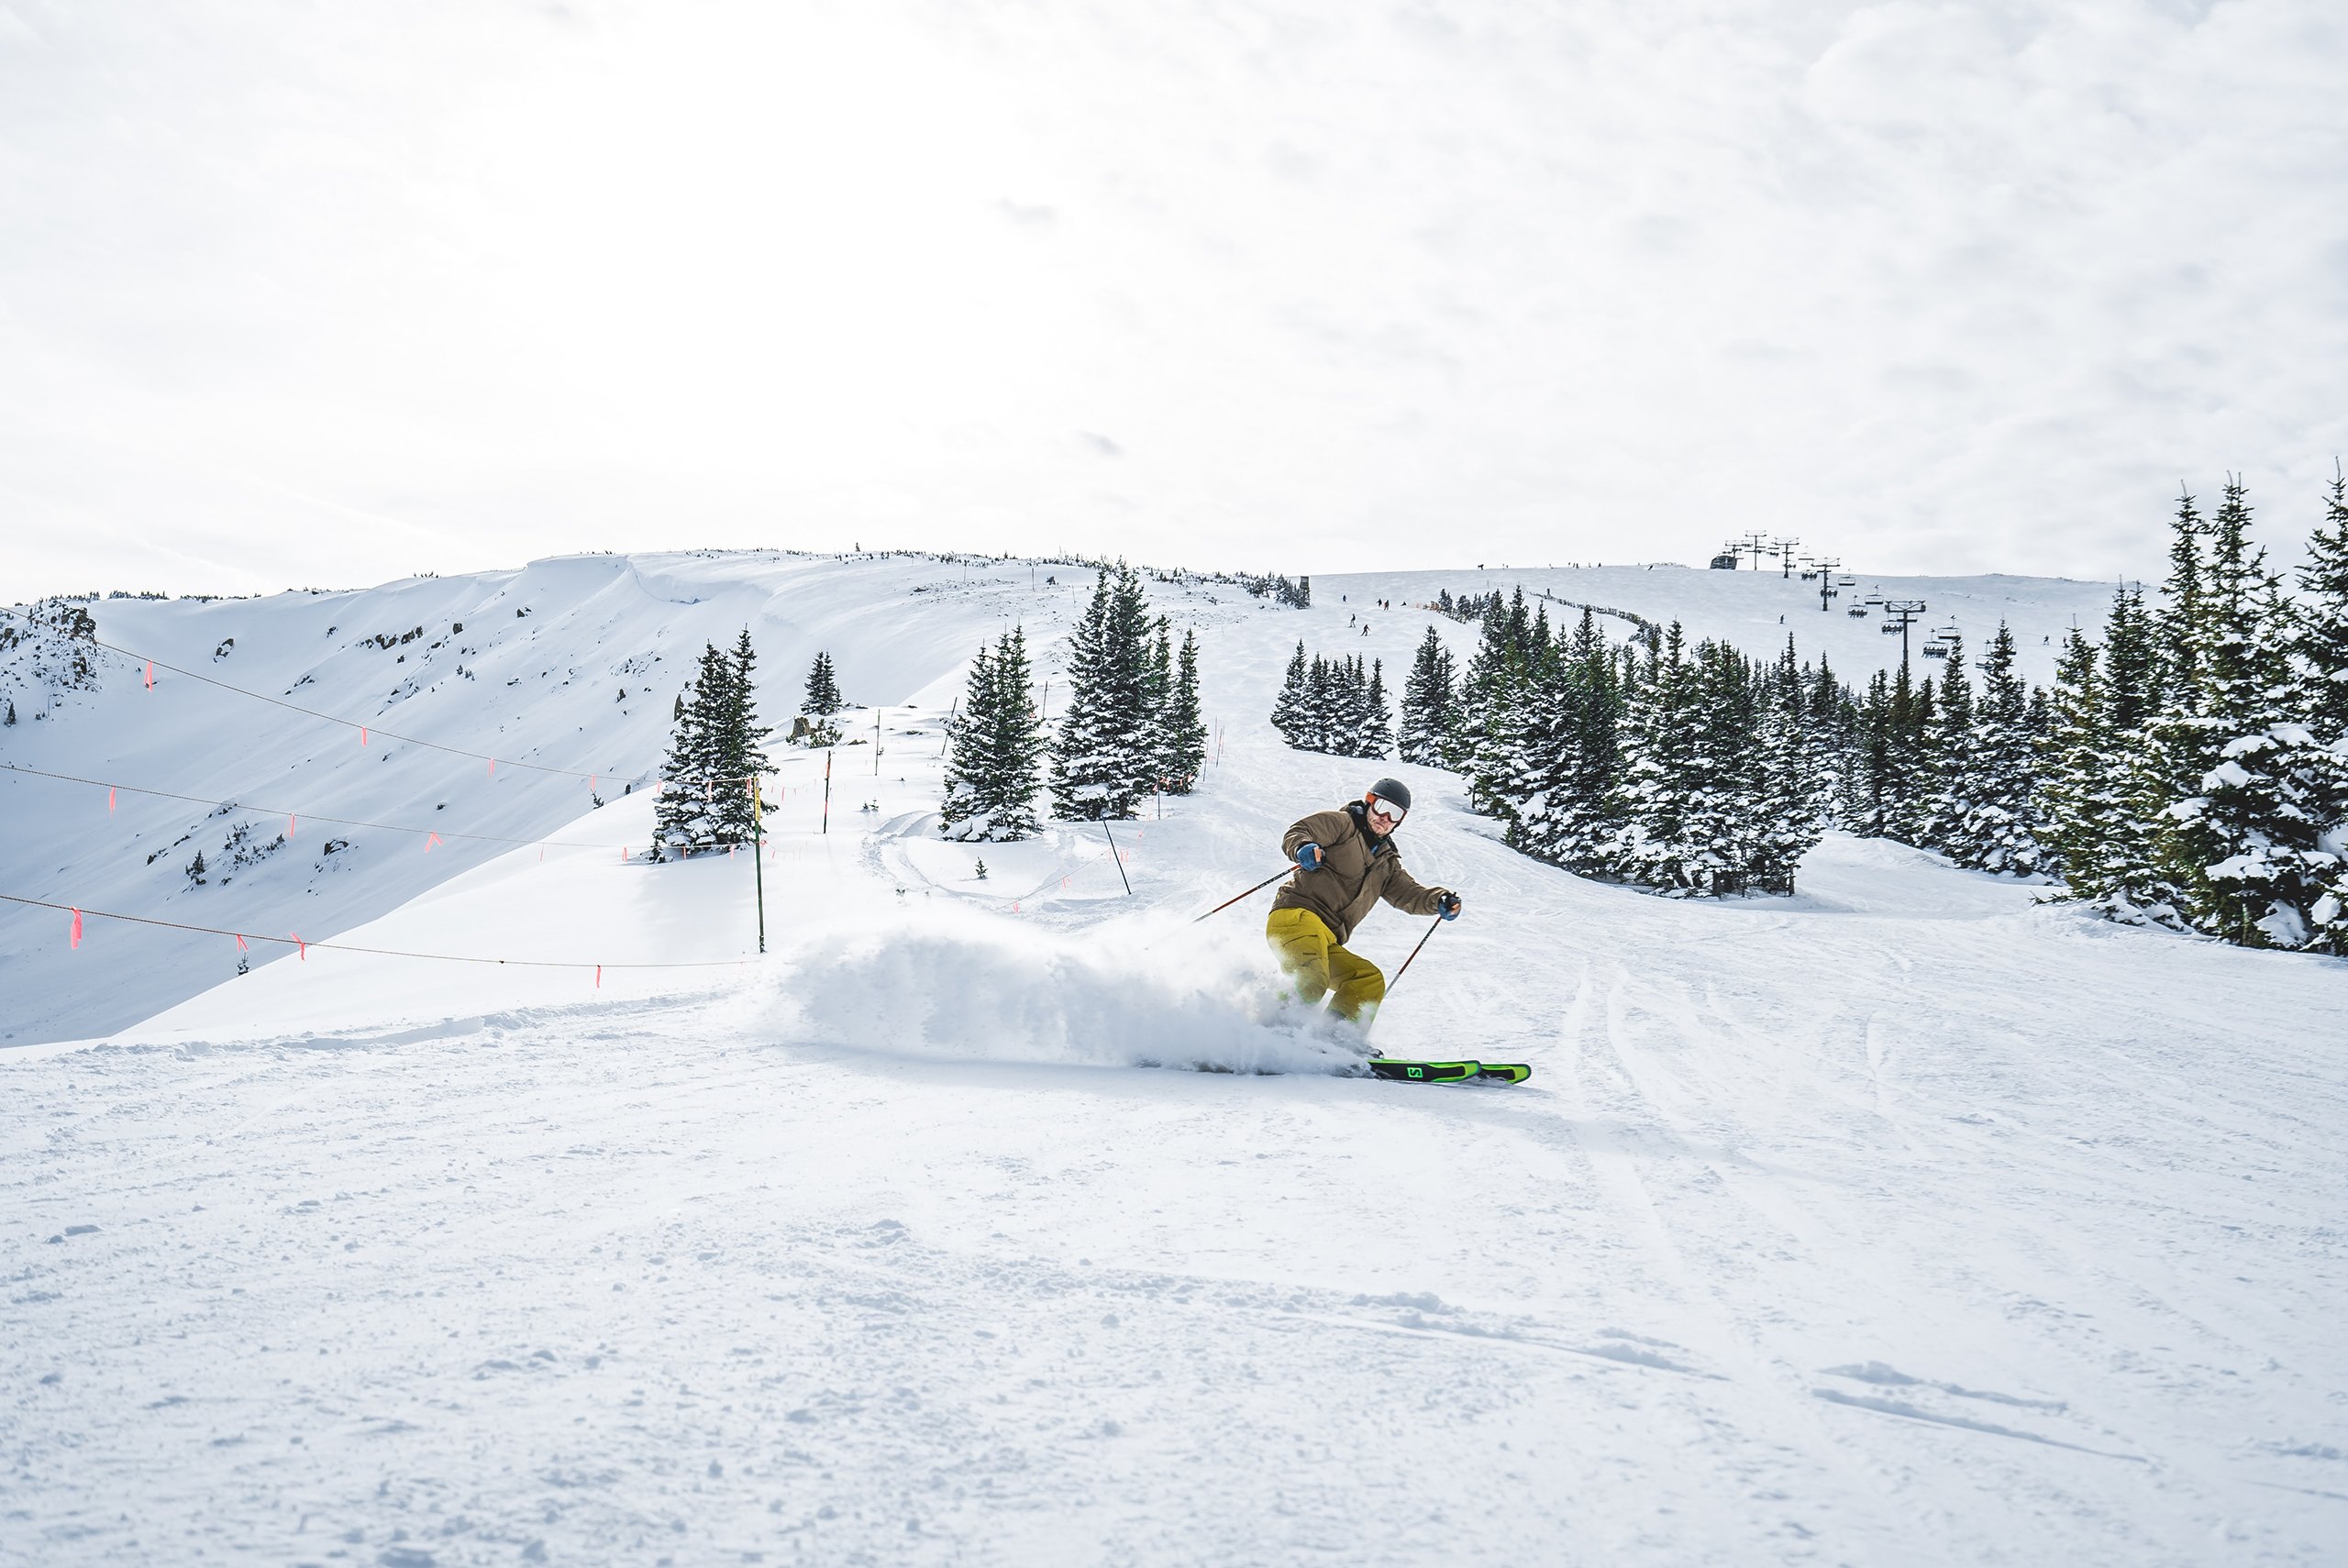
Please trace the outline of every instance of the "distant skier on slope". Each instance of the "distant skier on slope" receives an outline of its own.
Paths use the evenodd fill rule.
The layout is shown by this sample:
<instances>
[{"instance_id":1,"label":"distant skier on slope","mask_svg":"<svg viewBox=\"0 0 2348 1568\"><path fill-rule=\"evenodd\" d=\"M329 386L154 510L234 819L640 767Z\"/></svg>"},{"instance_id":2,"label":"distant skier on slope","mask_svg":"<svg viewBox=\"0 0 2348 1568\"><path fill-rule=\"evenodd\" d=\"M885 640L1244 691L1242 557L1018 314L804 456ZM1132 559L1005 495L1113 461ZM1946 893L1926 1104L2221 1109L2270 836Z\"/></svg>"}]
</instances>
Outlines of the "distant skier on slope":
<instances>
[{"instance_id":1,"label":"distant skier on slope","mask_svg":"<svg viewBox=\"0 0 2348 1568\"><path fill-rule=\"evenodd\" d=\"M1403 868L1391 837L1411 808L1411 791L1397 779L1380 778L1357 801L1301 819L1286 831L1282 847L1300 867L1276 895L1267 925L1267 936L1302 1002L1312 1006L1334 988L1331 1010L1367 1033L1387 988L1379 968L1342 945L1379 898L1406 913L1456 919L1462 906L1458 895L1447 889L1423 887Z\"/></svg>"}]
</instances>

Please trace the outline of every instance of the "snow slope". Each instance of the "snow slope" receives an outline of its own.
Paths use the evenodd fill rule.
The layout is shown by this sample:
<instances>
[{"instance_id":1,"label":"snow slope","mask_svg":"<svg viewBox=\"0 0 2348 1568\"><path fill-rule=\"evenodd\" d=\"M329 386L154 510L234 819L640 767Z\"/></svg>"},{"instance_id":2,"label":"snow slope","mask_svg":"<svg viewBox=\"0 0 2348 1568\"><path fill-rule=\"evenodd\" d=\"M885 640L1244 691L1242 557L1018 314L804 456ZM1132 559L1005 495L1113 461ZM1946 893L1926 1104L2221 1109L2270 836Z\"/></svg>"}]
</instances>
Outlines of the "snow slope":
<instances>
[{"instance_id":1,"label":"snow slope","mask_svg":"<svg viewBox=\"0 0 2348 1568\"><path fill-rule=\"evenodd\" d=\"M671 705L702 645L750 628L761 654L764 710L787 717L815 650L833 651L852 701L936 709L958 695L963 660L1012 618L1027 623L1047 674L1056 673L1069 614L1091 590L1089 569L915 557L820 558L753 552L557 558L511 572L409 580L362 591L291 593L254 602L101 601L90 606L105 640L230 683L376 727L363 748L356 733L174 675L103 657L101 690L51 700L22 678L27 660L0 657L0 694L14 694L22 722L0 732L0 764L243 803L235 811L80 785L0 772L0 807L14 830L0 841L0 892L199 924L318 938L374 917L512 845L462 837L554 838L616 856L629 834L582 812L658 767ZM1313 612L1277 612L1224 586L1159 587L1160 607L1205 630L1251 618L1333 652L1368 652L1404 668L1428 617L1408 609L1371 613L1368 602L1512 589L1628 610L1774 657L1788 632L1857 681L1900 646L1841 612L1873 579L1822 616L1813 595L1771 573L1603 568L1322 577ZM70 948L65 916L0 904L0 1045L103 1033L147 1016L233 973L235 948L127 926L107 932L103 984ZM2057 579L1883 580L1883 591L1927 599L1932 626L1953 615L1977 642L2003 615L2015 623L2026 671L2044 680L2065 626L2099 624L2109 591ZM1258 680L1242 677L1209 688L1225 728L1258 725L1269 701ZM482 762L388 740L387 730L510 759L493 777ZM425 830L407 834L333 824L328 815ZM522 759L604 777L592 780L510 766ZM210 869L201 887L184 874L199 850ZM1442 623L1465 656L1474 629Z\"/></svg>"},{"instance_id":2,"label":"snow slope","mask_svg":"<svg viewBox=\"0 0 2348 1568\"><path fill-rule=\"evenodd\" d=\"M619 854L631 836L587 811L658 769L677 697L707 640L727 645L748 625L760 654L763 710L787 722L815 650L830 649L851 701L943 707L958 694L963 660L1014 617L1051 642L1093 579L1090 570L950 562L922 557L833 558L716 552L685 555L562 558L481 577L415 579L357 593L291 593L260 601L92 603L101 639L232 684L374 727L369 735L161 670L150 690L142 666L106 655L98 692L67 694L48 709L0 657L0 691L15 691L21 722L0 731L0 764L247 804L238 811L133 794L1 771L0 892L229 929L320 938L377 915L511 846L463 835L559 840L548 854ZM96 965L70 950L67 916L0 904L0 1045L99 1033L133 1022L233 973L235 946L119 925L108 928ZM390 731L508 759L493 775L482 761L398 743ZM1192 618L1240 613L1229 588L1198 593ZM436 831L442 836L340 826L330 816ZM184 873L200 850L210 872L199 888ZM239 828L249 865L227 867ZM601 778L531 771L525 760Z\"/></svg>"},{"instance_id":3,"label":"snow slope","mask_svg":"<svg viewBox=\"0 0 2348 1568\"><path fill-rule=\"evenodd\" d=\"M1157 1563L2336 1562L2348 1550L2348 1354L2337 1328L2348 1181L2347 966L2105 926L1901 846L1830 837L1790 900L1671 902L1574 878L1507 852L1440 772L1411 768L1410 864L1468 898L1394 993L1377 1030L1385 1045L1529 1061L1529 1085L1430 1089L1331 1076L1337 1043L1279 1007L1257 946L1265 894L1196 927L1188 917L1275 868L1279 827L1361 787L1365 765L1286 752L1259 718L1292 640L1334 646L1352 609L1324 596L1309 613L1200 603L1210 706L1229 722L1202 790L1122 837L1131 898L1096 831L991 849L934 840L936 676L873 775L869 750L840 752L830 834L816 831L820 756L791 755L765 881L770 956L707 970L533 970L313 951L216 987L101 1043L0 1053L0 1449L8 1461L0 1562L701 1562ZM558 960L732 961L756 944L748 856L661 867L522 848L489 859L345 935L362 945ZM1422 927L1387 912L1357 943L1391 972ZM557 833L641 834L650 805L638 796ZM1393 662L1426 619L1394 615L1356 642Z\"/></svg>"}]
</instances>

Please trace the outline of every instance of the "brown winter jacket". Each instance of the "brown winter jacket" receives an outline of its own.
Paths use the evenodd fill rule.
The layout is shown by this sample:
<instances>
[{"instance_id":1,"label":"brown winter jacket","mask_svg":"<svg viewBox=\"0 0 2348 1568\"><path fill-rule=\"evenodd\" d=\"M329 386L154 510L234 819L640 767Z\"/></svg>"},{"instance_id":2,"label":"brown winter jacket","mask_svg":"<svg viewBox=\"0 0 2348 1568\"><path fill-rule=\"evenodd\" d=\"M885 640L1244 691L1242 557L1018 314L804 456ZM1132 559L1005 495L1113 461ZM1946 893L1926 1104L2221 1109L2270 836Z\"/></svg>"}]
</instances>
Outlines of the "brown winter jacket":
<instances>
[{"instance_id":1,"label":"brown winter jacket","mask_svg":"<svg viewBox=\"0 0 2348 1568\"><path fill-rule=\"evenodd\" d=\"M1342 809L1314 813L1294 823L1284 835L1283 849L1292 858L1303 843L1317 843L1323 853L1323 867L1315 871L1299 868L1276 894L1272 907L1308 910L1323 919L1341 945L1380 898L1407 914L1434 915L1446 889L1423 887L1403 868L1390 836L1375 837L1368 827L1364 805L1357 801Z\"/></svg>"}]
</instances>

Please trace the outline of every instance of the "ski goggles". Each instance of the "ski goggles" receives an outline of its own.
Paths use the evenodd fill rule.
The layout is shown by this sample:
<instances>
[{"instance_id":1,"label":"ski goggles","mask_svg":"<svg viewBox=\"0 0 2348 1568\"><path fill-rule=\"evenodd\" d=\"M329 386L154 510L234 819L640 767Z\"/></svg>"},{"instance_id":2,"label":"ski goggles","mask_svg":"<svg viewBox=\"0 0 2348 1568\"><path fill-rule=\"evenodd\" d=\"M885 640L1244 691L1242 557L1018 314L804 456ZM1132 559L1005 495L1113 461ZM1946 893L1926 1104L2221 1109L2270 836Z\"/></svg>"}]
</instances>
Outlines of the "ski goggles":
<instances>
[{"instance_id":1,"label":"ski goggles","mask_svg":"<svg viewBox=\"0 0 2348 1568\"><path fill-rule=\"evenodd\" d=\"M1407 814L1406 809L1398 806L1390 801L1373 794L1367 798L1366 806L1368 812L1388 819L1396 826L1400 825Z\"/></svg>"}]
</instances>

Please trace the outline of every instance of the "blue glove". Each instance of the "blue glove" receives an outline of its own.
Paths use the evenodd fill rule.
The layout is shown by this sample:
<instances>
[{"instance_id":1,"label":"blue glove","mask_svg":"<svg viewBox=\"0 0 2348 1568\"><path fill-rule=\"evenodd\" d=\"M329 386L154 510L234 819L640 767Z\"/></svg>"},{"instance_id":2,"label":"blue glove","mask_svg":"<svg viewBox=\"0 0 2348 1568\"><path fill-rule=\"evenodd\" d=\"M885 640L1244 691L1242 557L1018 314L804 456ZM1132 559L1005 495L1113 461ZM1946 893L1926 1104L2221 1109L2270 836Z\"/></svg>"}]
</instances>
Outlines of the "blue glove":
<instances>
[{"instance_id":1,"label":"blue glove","mask_svg":"<svg viewBox=\"0 0 2348 1568\"><path fill-rule=\"evenodd\" d=\"M1314 843L1308 842L1299 846L1293 856L1299 866L1306 870L1318 870L1324 866L1324 857L1321 846Z\"/></svg>"},{"instance_id":2,"label":"blue glove","mask_svg":"<svg viewBox=\"0 0 2348 1568\"><path fill-rule=\"evenodd\" d=\"M1460 912L1461 900L1456 893L1445 890L1437 895L1438 914L1445 921L1456 920Z\"/></svg>"}]
</instances>

